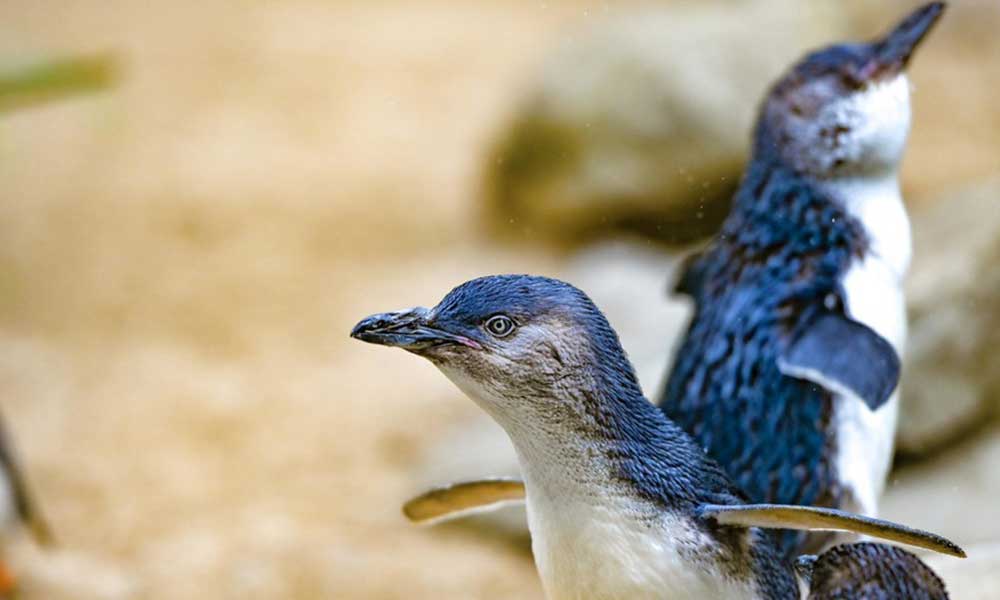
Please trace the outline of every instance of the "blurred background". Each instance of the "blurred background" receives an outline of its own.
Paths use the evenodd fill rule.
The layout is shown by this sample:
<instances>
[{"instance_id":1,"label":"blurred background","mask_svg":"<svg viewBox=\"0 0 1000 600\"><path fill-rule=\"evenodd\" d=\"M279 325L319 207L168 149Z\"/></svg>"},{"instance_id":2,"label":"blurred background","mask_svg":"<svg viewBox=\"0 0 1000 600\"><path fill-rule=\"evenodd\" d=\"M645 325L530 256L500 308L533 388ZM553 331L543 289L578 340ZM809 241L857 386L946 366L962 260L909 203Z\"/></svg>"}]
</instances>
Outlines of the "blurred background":
<instances>
[{"instance_id":1,"label":"blurred background","mask_svg":"<svg viewBox=\"0 0 1000 600\"><path fill-rule=\"evenodd\" d=\"M522 531L507 520L431 529L409 527L398 510L402 501L428 484L512 468L503 437L431 365L407 355L350 341L347 334L358 318L373 312L435 302L455 284L488 273L527 272L563 277L589 291L617 327L649 394L655 393L690 307L665 293L680 255L716 228L741 171L755 108L768 83L806 50L840 39L865 39L885 29L917 3L753 1L610 3L584 0L443 2L319 0L159 2L4 0L0 9L0 407L30 484L60 543L42 552L23 533L7 535L5 553L25 598L541 598ZM898 464L884 502L884 516L944 534L967 548L970 560L932 559L958 598L991 597L1000 571L1000 410L1000 129L1000 5L994 0L958 0L913 61L914 125L902 181L915 230L915 258L909 281L911 340L905 367Z\"/></svg>"}]
</instances>

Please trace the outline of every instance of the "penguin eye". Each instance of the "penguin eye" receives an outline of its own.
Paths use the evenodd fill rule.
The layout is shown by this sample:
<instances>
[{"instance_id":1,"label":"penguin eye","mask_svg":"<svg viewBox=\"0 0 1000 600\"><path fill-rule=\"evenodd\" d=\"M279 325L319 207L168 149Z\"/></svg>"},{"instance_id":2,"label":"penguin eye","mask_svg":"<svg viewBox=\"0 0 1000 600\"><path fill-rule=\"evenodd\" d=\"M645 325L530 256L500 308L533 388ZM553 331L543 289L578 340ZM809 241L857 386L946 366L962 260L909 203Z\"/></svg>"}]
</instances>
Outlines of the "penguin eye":
<instances>
[{"instance_id":1,"label":"penguin eye","mask_svg":"<svg viewBox=\"0 0 1000 600\"><path fill-rule=\"evenodd\" d=\"M866 85L864 80L856 74L848 71L839 72L839 78L841 86L845 89L851 91L855 91L863 89Z\"/></svg>"},{"instance_id":2,"label":"penguin eye","mask_svg":"<svg viewBox=\"0 0 1000 600\"><path fill-rule=\"evenodd\" d=\"M513 320L506 316L501 314L489 318L484 325L486 331L495 337L500 338L505 337L511 333L512 333L515 327Z\"/></svg>"}]
</instances>

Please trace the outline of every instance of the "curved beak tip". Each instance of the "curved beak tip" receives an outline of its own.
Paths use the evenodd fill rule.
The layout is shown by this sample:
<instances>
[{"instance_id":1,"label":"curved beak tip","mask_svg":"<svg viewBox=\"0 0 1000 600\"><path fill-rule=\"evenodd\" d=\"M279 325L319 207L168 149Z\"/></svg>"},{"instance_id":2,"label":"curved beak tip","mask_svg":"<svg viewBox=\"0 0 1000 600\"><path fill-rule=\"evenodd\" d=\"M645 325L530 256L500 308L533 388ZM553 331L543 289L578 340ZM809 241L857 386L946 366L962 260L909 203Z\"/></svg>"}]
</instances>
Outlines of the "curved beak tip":
<instances>
[{"instance_id":1,"label":"curved beak tip","mask_svg":"<svg viewBox=\"0 0 1000 600\"><path fill-rule=\"evenodd\" d=\"M358 339L362 341L369 341L365 338L370 337L368 334L377 328L379 315L372 315L361 320L354 326L349 334L351 338Z\"/></svg>"},{"instance_id":2,"label":"curved beak tip","mask_svg":"<svg viewBox=\"0 0 1000 600\"><path fill-rule=\"evenodd\" d=\"M395 313L380 313L368 316L359 321L351 330L350 337L361 341L386 345L391 337L392 332L400 327L406 321L401 318L406 311L402 311Z\"/></svg>"},{"instance_id":3,"label":"curved beak tip","mask_svg":"<svg viewBox=\"0 0 1000 600\"><path fill-rule=\"evenodd\" d=\"M877 61L887 68L897 70L903 70L914 52L940 18L946 7L945 2L931 2L914 11L900 22L892 31L876 42L876 49Z\"/></svg>"},{"instance_id":4,"label":"curved beak tip","mask_svg":"<svg viewBox=\"0 0 1000 600\"><path fill-rule=\"evenodd\" d=\"M415 321L418 315L414 309L392 312L374 314L364 318L353 327L349 337L366 342L384 345L397 345L396 342L405 329Z\"/></svg>"},{"instance_id":5,"label":"curved beak tip","mask_svg":"<svg viewBox=\"0 0 1000 600\"><path fill-rule=\"evenodd\" d=\"M426 319L427 309L419 307L394 312L374 314L359 321L350 332L351 337L368 343L414 350L419 350L448 339L447 334L428 325Z\"/></svg>"}]
</instances>

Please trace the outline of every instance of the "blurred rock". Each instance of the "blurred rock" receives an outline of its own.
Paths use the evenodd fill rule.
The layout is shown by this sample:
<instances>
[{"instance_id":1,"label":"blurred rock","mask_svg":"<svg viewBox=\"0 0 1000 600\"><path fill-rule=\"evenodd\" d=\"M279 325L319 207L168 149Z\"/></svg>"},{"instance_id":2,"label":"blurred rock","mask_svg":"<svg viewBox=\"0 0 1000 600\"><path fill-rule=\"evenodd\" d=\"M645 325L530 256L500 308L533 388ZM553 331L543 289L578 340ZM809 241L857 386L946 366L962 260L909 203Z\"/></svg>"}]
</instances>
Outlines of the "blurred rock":
<instances>
[{"instance_id":1,"label":"blurred rock","mask_svg":"<svg viewBox=\"0 0 1000 600\"><path fill-rule=\"evenodd\" d=\"M622 227L673 242L696 239L713 232L724 217L742 167L757 106L770 82L808 49L850 36L851 11L840 3L804 3L786 0L673 5L605 18L564 41L545 62L536 83L498 143L488 164L487 191L490 223L501 232L568 239L603 229Z\"/></svg>"},{"instance_id":2,"label":"blurred rock","mask_svg":"<svg viewBox=\"0 0 1000 600\"><path fill-rule=\"evenodd\" d=\"M927 554L922 557L945 581L952 598L966 600L996 598L1000 583L1000 521L997 517L997 499L1000 495L1000 471L996 467L1000 458L1000 428L993 426L978 432L954 448L927 461L905 467L894 472L881 503L880 516L892 520L938 533L956 542L966 550L968 558L963 560L936 554ZM945 398L940 401L941 406L949 406L952 400ZM904 397L904 402L909 402L913 397Z\"/></svg>"},{"instance_id":3,"label":"blurred rock","mask_svg":"<svg viewBox=\"0 0 1000 600\"><path fill-rule=\"evenodd\" d=\"M885 493L880 503L880 517L938 533L964 546L1000 541L1000 521L997 517L997 499L1000 495L1000 469L995 468L1000 462L1000 427L992 426L946 452L918 464L911 464L892 473Z\"/></svg>"},{"instance_id":4,"label":"blurred rock","mask_svg":"<svg viewBox=\"0 0 1000 600\"><path fill-rule=\"evenodd\" d=\"M1000 357L995 350L1000 343L1000 273L995 266L1000 260L1000 211L996 208L1000 195L1000 179L934 201L932 207L913 215L915 259L908 287L910 311L910 333L902 385L903 402L898 435L899 450L908 454L926 453L959 436L996 412L1000 398Z\"/></svg>"},{"instance_id":5,"label":"blurred rock","mask_svg":"<svg viewBox=\"0 0 1000 600\"><path fill-rule=\"evenodd\" d=\"M963 560L939 555L928 555L923 558L938 574L945 581L949 594L952 598L964 600L990 600L997 597L997 592L1000 588L1000 542L964 547L969 557Z\"/></svg>"}]
</instances>

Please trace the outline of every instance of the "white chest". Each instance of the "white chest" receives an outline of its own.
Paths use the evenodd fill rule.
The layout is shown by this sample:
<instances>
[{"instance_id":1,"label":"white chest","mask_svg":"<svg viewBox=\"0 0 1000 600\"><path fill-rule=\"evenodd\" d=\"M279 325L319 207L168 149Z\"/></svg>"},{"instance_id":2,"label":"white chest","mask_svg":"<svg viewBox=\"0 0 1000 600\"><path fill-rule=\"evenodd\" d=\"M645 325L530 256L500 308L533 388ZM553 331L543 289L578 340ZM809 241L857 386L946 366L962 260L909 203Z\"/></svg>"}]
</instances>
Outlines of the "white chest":
<instances>
[{"instance_id":1,"label":"white chest","mask_svg":"<svg viewBox=\"0 0 1000 600\"><path fill-rule=\"evenodd\" d=\"M697 551L711 543L701 533L662 513L655 515L628 498L601 495L594 504L560 503L544 496L533 498L529 488L527 506L536 563L547 595L552 600L578 600L723 598L748 599L757 597L752 582L725 580L711 575L706 564L699 564L697 557L706 555Z\"/></svg>"},{"instance_id":2,"label":"white chest","mask_svg":"<svg viewBox=\"0 0 1000 600\"><path fill-rule=\"evenodd\" d=\"M867 325L884 337L901 353L905 342L906 330L905 306L902 288L903 279L908 269L912 251L910 225L895 177L888 176L872 180L863 179L837 184L836 193L844 199L850 213L863 224L871 246L865 257L854 261L842 282L846 296L847 310L853 318Z\"/></svg>"},{"instance_id":3,"label":"white chest","mask_svg":"<svg viewBox=\"0 0 1000 600\"><path fill-rule=\"evenodd\" d=\"M636 491L616 478L607 459L608 441L599 437L590 437L546 420L544 415L526 413L525 401L509 402L455 370L442 367L442 371L497 420L511 438L525 482L527 515L535 560L547 597L551 600L753 599L758 597L750 573L743 580L721 575L718 543L681 518L636 496ZM549 400L539 397L533 407Z\"/></svg>"},{"instance_id":4,"label":"white chest","mask_svg":"<svg viewBox=\"0 0 1000 600\"><path fill-rule=\"evenodd\" d=\"M907 329L903 280L909 265L911 253L910 225L899 191L896 180L894 176L873 180L859 180L839 189L850 211L865 226L871 245L868 255L852 264L843 281L846 309L851 318L867 325L891 343L899 355L903 353ZM852 489L857 505L850 508L866 514L875 514L891 461L898 411L898 393L894 393L887 403L874 413L857 398L837 398L835 402L839 449L837 465L841 479Z\"/></svg>"}]
</instances>

